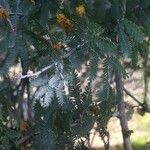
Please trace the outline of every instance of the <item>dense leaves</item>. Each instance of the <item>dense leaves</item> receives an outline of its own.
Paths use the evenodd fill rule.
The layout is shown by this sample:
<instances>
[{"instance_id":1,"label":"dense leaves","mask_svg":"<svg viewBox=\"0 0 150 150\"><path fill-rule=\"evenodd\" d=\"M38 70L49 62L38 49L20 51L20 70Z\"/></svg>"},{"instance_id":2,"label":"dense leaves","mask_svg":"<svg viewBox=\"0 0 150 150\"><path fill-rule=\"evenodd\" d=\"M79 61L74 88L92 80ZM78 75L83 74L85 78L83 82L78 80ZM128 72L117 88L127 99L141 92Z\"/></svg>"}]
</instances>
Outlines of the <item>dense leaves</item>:
<instances>
[{"instance_id":1,"label":"dense leaves","mask_svg":"<svg viewBox=\"0 0 150 150\"><path fill-rule=\"evenodd\" d=\"M0 148L5 149L13 149L22 148L51 150L52 149L80 149L84 144L83 138L88 140L88 133L96 121L106 150L109 146L107 124L113 113L117 111L118 97L114 84L114 74L116 73L124 79L128 77L124 64L124 60L128 58L132 66L137 68L137 63L141 63L142 67L148 66L149 43L150 11L149 12L150 3L146 0L100 0L88 0L66 0L62 1L48 0L1 0L0 3L0 134ZM26 122L28 126L20 127L22 119ZM137 58L143 59L144 63L139 62ZM98 85L93 85L95 81Z\"/></svg>"}]
</instances>

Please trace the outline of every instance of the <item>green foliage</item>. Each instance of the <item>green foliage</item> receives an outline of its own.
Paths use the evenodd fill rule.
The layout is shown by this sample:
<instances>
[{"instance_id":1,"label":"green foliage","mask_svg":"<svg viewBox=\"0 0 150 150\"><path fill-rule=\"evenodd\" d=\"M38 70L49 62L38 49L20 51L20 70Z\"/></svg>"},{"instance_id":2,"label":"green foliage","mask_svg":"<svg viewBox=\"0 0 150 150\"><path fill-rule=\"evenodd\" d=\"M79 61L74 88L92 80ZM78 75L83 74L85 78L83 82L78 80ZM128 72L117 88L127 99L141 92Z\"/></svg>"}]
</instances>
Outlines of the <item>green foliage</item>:
<instances>
[{"instance_id":1,"label":"green foliage","mask_svg":"<svg viewBox=\"0 0 150 150\"><path fill-rule=\"evenodd\" d=\"M131 46L129 42L129 40L125 32L124 33L124 28L122 24L119 24L118 27L118 33L119 41L120 45L119 43L121 51L123 55L128 56L130 55L132 50Z\"/></svg>"},{"instance_id":2,"label":"green foliage","mask_svg":"<svg viewBox=\"0 0 150 150\"><path fill-rule=\"evenodd\" d=\"M8 128L4 125L3 124L1 119L0 122L0 148L5 150L16 149L16 150L19 148L15 145L14 141L18 136L18 131L14 129Z\"/></svg>"},{"instance_id":3,"label":"green foliage","mask_svg":"<svg viewBox=\"0 0 150 150\"><path fill-rule=\"evenodd\" d=\"M100 36L97 44L97 45L99 49L103 51L107 54L107 53L110 54L111 54L115 55L117 48L116 46L110 39L106 38L100 38Z\"/></svg>"},{"instance_id":4,"label":"green foliage","mask_svg":"<svg viewBox=\"0 0 150 150\"><path fill-rule=\"evenodd\" d=\"M88 139L88 133L96 121L106 150L108 149L109 143L107 128L107 124L113 113L117 111L118 98L114 84L114 77L116 72L122 78L126 79L128 76L125 68L123 64L125 59L129 59L133 67L137 68L138 64L142 62L138 60L143 59L143 66L147 69L149 50L149 34L150 20L149 1L143 0L94 0L87 1L83 0L58 1L52 0L21 0L23 1L15 0L2 0L0 3L0 9L4 10L9 13L9 17L5 16L0 12L0 112L1 128L0 141L0 149L2 144L8 145L8 149L16 148L15 143L17 137L21 137L21 142L27 134L30 138L20 143L18 147L25 145L31 145L28 149L84 149L83 138ZM29 126L28 128L18 130L21 120L26 120ZM22 66L19 69L19 74L12 70L15 64ZM33 76L28 79L24 78L20 79L20 73L22 75ZM100 86L93 87L93 82L100 82ZM13 122L9 127L3 126L9 122ZM9 136L12 131L16 131L13 136Z\"/></svg>"},{"instance_id":5,"label":"green foliage","mask_svg":"<svg viewBox=\"0 0 150 150\"><path fill-rule=\"evenodd\" d=\"M140 30L138 26L137 26L132 22L126 19L124 20L124 24L128 34L129 34L130 38L136 41L137 42L142 43L144 39L144 35L143 34Z\"/></svg>"},{"instance_id":6,"label":"green foliage","mask_svg":"<svg viewBox=\"0 0 150 150\"><path fill-rule=\"evenodd\" d=\"M60 106L58 102L57 95L56 93L50 104L47 108L43 108L39 102L38 101L35 105L35 121L34 132L36 132L40 133L35 136L34 141L33 147L37 146L40 150L40 147L38 147L39 143L43 148L44 146L51 147L58 149L60 149L66 145L64 144L68 144L68 140L70 140L76 138L87 137L89 131L92 127L94 123L94 121L92 116L93 115L88 113L89 109L88 110L89 107L92 103L92 95L90 85L86 87L84 92L81 90L79 78L78 78L76 73L73 73L73 78L71 83L70 84L70 88L69 96L66 100L64 105L66 105L64 107ZM67 146L72 145L72 149L73 149L73 141L69 141L72 142ZM45 144L39 139L43 139L46 143ZM46 140L44 140L46 138L42 136L47 136ZM52 142L45 141L48 140ZM47 143L49 145L44 145Z\"/></svg>"},{"instance_id":7,"label":"green foliage","mask_svg":"<svg viewBox=\"0 0 150 150\"><path fill-rule=\"evenodd\" d=\"M138 150L143 149L148 150L150 146L149 145L149 137L143 138L145 137L138 137L139 138L135 138L133 141L133 148L136 150Z\"/></svg>"}]
</instances>

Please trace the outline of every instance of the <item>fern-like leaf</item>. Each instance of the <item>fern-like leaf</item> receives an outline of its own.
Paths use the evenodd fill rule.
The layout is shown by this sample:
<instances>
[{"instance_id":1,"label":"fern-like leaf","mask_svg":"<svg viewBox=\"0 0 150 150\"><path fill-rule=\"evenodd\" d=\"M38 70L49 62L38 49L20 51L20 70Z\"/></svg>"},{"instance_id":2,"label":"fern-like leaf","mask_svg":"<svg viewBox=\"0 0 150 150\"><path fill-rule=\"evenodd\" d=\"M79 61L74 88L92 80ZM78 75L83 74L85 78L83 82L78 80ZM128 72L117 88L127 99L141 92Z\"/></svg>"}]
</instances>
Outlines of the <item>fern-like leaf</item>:
<instances>
[{"instance_id":1,"label":"fern-like leaf","mask_svg":"<svg viewBox=\"0 0 150 150\"><path fill-rule=\"evenodd\" d=\"M83 108L85 109L89 107L92 102L92 92L91 85L89 82L88 84L85 88L85 90L82 94Z\"/></svg>"},{"instance_id":2,"label":"fern-like leaf","mask_svg":"<svg viewBox=\"0 0 150 150\"><path fill-rule=\"evenodd\" d=\"M126 71L117 58L113 57L109 58L112 60L110 60L112 68L116 71L114 72L117 72L119 74L125 79L129 76L128 75Z\"/></svg>"},{"instance_id":3,"label":"fern-like leaf","mask_svg":"<svg viewBox=\"0 0 150 150\"><path fill-rule=\"evenodd\" d=\"M140 29L136 24L131 21L127 20L129 19L124 19L124 21L123 21L127 32L130 37L131 38L137 42L142 43L144 39L144 35Z\"/></svg>"},{"instance_id":4,"label":"fern-like leaf","mask_svg":"<svg viewBox=\"0 0 150 150\"><path fill-rule=\"evenodd\" d=\"M117 48L116 45L108 38L98 37L100 38L96 39L97 42L96 43L97 47L102 51L104 52L102 53L106 53L110 54L115 55L117 51L116 52Z\"/></svg>"},{"instance_id":5,"label":"fern-like leaf","mask_svg":"<svg viewBox=\"0 0 150 150\"><path fill-rule=\"evenodd\" d=\"M91 79L95 79L97 75L98 67L99 57L96 55L95 55L90 58L89 71L89 75Z\"/></svg>"},{"instance_id":6,"label":"fern-like leaf","mask_svg":"<svg viewBox=\"0 0 150 150\"><path fill-rule=\"evenodd\" d=\"M55 135L53 131L51 130L48 130L44 131L40 131L42 132L34 136L33 141L33 145L31 145L35 148L33 149L39 150L43 149L48 150L53 150L54 148L54 146L56 142Z\"/></svg>"},{"instance_id":7,"label":"fern-like leaf","mask_svg":"<svg viewBox=\"0 0 150 150\"><path fill-rule=\"evenodd\" d=\"M140 1L140 5L142 8L146 8L150 6L150 1L148 0L142 0Z\"/></svg>"},{"instance_id":8,"label":"fern-like leaf","mask_svg":"<svg viewBox=\"0 0 150 150\"><path fill-rule=\"evenodd\" d=\"M118 27L119 27L118 31L119 43L121 51L123 54L123 55L128 56L131 54L132 48L131 50L131 45L130 44L127 36L124 31L124 28L122 24L119 24Z\"/></svg>"},{"instance_id":9,"label":"fern-like leaf","mask_svg":"<svg viewBox=\"0 0 150 150\"><path fill-rule=\"evenodd\" d=\"M89 25L87 27L87 33L88 31L91 36L91 34L95 36L100 36L104 31L104 30L99 24L95 23L89 23Z\"/></svg>"},{"instance_id":10,"label":"fern-like leaf","mask_svg":"<svg viewBox=\"0 0 150 150\"><path fill-rule=\"evenodd\" d=\"M109 57L108 57L104 60L103 65L103 70L102 79L103 87L102 92L103 90L102 94L103 93L102 95L104 95L100 98L103 100L108 100L108 99L110 92L110 83L109 85L110 77L110 73L112 69L109 61Z\"/></svg>"},{"instance_id":11,"label":"fern-like leaf","mask_svg":"<svg viewBox=\"0 0 150 150\"><path fill-rule=\"evenodd\" d=\"M141 9L142 10L138 10L136 13L136 18L137 16L138 20L140 23L141 24L145 27L148 28L150 27L150 20L149 11L148 11Z\"/></svg>"}]
</instances>

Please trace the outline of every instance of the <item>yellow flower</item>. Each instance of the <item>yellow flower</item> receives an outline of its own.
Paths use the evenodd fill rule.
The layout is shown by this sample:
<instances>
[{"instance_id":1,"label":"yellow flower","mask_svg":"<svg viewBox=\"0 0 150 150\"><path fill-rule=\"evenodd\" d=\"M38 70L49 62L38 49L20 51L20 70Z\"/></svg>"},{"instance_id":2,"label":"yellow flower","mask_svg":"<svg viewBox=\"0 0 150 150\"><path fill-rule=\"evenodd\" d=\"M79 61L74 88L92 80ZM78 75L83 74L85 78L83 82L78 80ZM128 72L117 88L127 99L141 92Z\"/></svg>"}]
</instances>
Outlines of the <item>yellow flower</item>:
<instances>
[{"instance_id":1,"label":"yellow flower","mask_svg":"<svg viewBox=\"0 0 150 150\"><path fill-rule=\"evenodd\" d=\"M9 17L9 12L5 9L4 8L0 8L0 19L5 19Z\"/></svg>"},{"instance_id":2,"label":"yellow flower","mask_svg":"<svg viewBox=\"0 0 150 150\"><path fill-rule=\"evenodd\" d=\"M51 46L55 49L58 49L62 48L63 45L59 42L55 43Z\"/></svg>"},{"instance_id":3,"label":"yellow flower","mask_svg":"<svg viewBox=\"0 0 150 150\"><path fill-rule=\"evenodd\" d=\"M66 17L64 14L58 14L57 17L57 21L60 25L65 31L69 31L73 28L73 24L72 21L67 18Z\"/></svg>"},{"instance_id":4,"label":"yellow flower","mask_svg":"<svg viewBox=\"0 0 150 150\"><path fill-rule=\"evenodd\" d=\"M82 5L78 5L80 6L77 6L75 10L78 16L82 17L85 16L86 12L85 11L85 7Z\"/></svg>"}]
</instances>

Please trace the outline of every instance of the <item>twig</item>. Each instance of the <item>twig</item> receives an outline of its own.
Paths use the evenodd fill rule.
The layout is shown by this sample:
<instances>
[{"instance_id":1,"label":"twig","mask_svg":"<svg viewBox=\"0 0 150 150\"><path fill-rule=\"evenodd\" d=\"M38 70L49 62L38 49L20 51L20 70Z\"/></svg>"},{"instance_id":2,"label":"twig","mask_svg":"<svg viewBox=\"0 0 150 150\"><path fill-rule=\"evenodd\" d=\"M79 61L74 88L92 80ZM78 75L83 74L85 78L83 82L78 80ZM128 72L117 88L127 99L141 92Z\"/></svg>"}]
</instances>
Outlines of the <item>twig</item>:
<instances>
[{"instance_id":1,"label":"twig","mask_svg":"<svg viewBox=\"0 0 150 150\"><path fill-rule=\"evenodd\" d=\"M34 77L38 77L40 74L53 67L55 63L53 63L50 65L45 67L41 70L35 73L30 73L26 75L21 76L20 79L29 78Z\"/></svg>"},{"instance_id":2,"label":"twig","mask_svg":"<svg viewBox=\"0 0 150 150\"><path fill-rule=\"evenodd\" d=\"M19 138L19 139L15 141L15 145L20 145L24 143L28 140L34 137L35 136L39 135L40 133L41 132L37 132L35 133L31 133L33 134L23 136Z\"/></svg>"},{"instance_id":3,"label":"twig","mask_svg":"<svg viewBox=\"0 0 150 150\"><path fill-rule=\"evenodd\" d=\"M60 9L63 9L63 6L64 0L61 0L60 5Z\"/></svg>"},{"instance_id":4,"label":"twig","mask_svg":"<svg viewBox=\"0 0 150 150\"><path fill-rule=\"evenodd\" d=\"M137 99L125 88L123 88L123 89L127 95L128 95L135 101L140 105L142 106L144 104L142 103Z\"/></svg>"},{"instance_id":5,"label":"twig","mask_svg":"<svg viewBox=\"0 0 150 150\"><path fill-rule=\"evenodd\" d=\"M22 144L31 138L31 137L32 136L29 135L25 136L19 139L15 142L15 145L19 145Z\"/></svg>"},{"instance_id":6,"label":"twig","mask_svg":"<svg viewBox=\"0 0 150 150\"><path fill-rule=\"evenodd\" d=\"M33 73L29 73L26 75L22 75L17 78L20 78L21 79L34 77L35 78L36 78L42 73L56 65L56 61L55 63L53 63L50 65L45 67L41 70L37 72ZM77 48L72 48L74 49L71 49L68 53L61 57L61 59L67 58L77 50Z\"/></svg>"},{"instance_id":7,"label":"twig","mask_svg":"<svg viewBox=\"0 0 150 150\"><path fill-rule=\"evenodd\" d=\"M23 95L25 90L26 84L26 79L22 79L24 80L21 80L17 88L17 98L19 106L18 105L17 114L20 121L21 119L22 114L23 116L23 110L22 112L23 108L23 104L22 106L23 100Z\"/></svg>"},{"instance_id":8,"label":"twig","mask_svg":"<svg viewBox=\"0 0 150 150\"><path fill-rule=\"evenodd\" d=\"M9 25L12 32L13 34L14 32L15 31L11 21L8 17L6 20L8 22L8 26Z\"/></svg>"},{"instance_id":9,"label":"twig","mask_svg":"<svg viewBox=\"0 0 150 150\"><path fill-rule=\"evenodd\" d=\"M27 88L28 102L28 111L27 109L28 113L28 119L30 122L33 118L32 114L33 112L32 107L33 99L31 99L30 95L31 97L30 92L30 84L29 79L28 77L27 81L26 85L27 83Z\"/></svg>"},{"instance_id":10,"label":"twig","mask_svg":"<svg viewBox=\"0 0 150 150\"><path fill-rule=\"evenodd\" d=\"M24 16L24 14L20 13L11 13L8 15L13 15Z\"/></svg>"}]
</instances>

